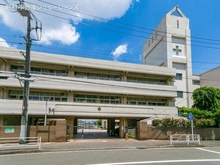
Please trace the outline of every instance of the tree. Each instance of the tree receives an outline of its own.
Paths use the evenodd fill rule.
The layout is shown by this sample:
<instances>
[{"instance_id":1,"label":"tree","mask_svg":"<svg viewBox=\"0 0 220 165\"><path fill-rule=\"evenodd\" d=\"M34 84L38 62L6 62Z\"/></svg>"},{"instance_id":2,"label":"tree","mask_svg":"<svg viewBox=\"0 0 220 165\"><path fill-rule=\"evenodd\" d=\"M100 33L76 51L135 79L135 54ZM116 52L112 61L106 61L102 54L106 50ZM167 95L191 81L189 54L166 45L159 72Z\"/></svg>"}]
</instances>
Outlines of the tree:
<instances>
[{"instance_id":1,"label":"tree","mask_svg":"<svg viewBox=\"0 0 220 165\"><path fill-rule=\"evenodd\" d=\"M193 108L197 108L201 110L205 110L210 111L214 113L215 112L219 109L220 109L220 89L218 89L213 87L209 87L205 86L207 87L201 87L196 89L193 93L192 97L194 101Z\"/></svg>"},{"instance_id":2,"label":"tree","mask_svg":"<svg viewBox=\"0 0 220 165\"><path fill-rule=\"evenodd\" d=\"M98 121L97 119L97 123L100 127L102 124L102 120L100 118Z\"/></svg>"}]
</instances>

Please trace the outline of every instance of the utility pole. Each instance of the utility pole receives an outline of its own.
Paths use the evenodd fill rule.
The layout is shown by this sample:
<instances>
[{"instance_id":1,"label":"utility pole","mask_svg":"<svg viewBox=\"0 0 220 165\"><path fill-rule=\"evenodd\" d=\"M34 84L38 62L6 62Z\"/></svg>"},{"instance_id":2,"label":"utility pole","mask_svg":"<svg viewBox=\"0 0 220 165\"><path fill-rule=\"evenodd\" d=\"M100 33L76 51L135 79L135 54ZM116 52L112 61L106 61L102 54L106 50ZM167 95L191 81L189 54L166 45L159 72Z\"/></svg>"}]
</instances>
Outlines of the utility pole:
<instances>
[{"instance_id":1,"label":"utility pole","mask_svg":"<svg viewBox=\"0 0 220 165\"><path fill-rule=\"evenodd\" d=\"M26 53L25 55L23 54L25 58L25 72L24 77L26 78L30 78L30 54L31 40L30 36L31 30L31 18L30 11L26 9L25 8L24 1L22 0L20 0L20 4L17 6L17 10L22 16L27 17L27 34L25 39L26 41ZM28 80L24 80L23 98L22 112L21 119L20 137L19 140L20 144L26 143L27 132L28 118L28 109L29 91L29 82Z\"/></svg>"},{"instance_id":2,"label":"utility pole","mask_svg":"<svg viewBox=\"0 0 220 165\"><path fill-rule=\"evenodd\" d=\"M19 0L20 3L17 6L17 10L23 17L27 17L27 33L25 38L26 42L26 53L22 55L25 57L25 69L24 80L23 99L22 112L21 119L21 123L20 134L19 143L21 144L25 144L26 142L27 133L28 121L28 103L29 99L30 83L31 80L29 80L30 76L30 64L31 62L30 57L31 41L32 43L31 34L31 30L35 29L36 31L36 33L37 39L35 39L36 41L40 40L39 35L38 37L37 31L38 29L42 30L42 25L40 21L40 25L38 28L38 21L36 18L26 6L25 8L24 1L25 0ZM32 16L36 21L36 28L31 28L31 24Z\"/></svg>"}]
</instances>

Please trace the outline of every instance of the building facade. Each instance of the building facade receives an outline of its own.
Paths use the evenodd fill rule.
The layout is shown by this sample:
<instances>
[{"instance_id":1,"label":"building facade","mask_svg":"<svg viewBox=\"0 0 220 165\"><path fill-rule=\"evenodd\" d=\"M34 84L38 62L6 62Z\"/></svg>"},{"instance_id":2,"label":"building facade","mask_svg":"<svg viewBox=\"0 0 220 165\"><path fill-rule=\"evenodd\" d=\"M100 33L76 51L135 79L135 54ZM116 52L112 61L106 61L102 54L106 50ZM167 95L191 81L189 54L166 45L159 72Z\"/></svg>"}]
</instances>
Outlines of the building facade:
<instances>
[{"instance_id":1,"label":"building facade","mask_svg":"<svg viewBox=\"0 0 220 165\"><path fill-rule=\"evenodd\" d=\"M143 64L162 67L175 68L176 70L176 74L175 81L174 85L177 87L177 91L176 106L185 106L189 107L192 105L191 94L193 92L192 81L193 76L192 75L191 49L190 36L189 19L184 15L180 9L176 6L169 12L166 15L146 42L143 46L143 52L142 56Z\"/></svg>"},{"instance_id":2,"label":"building facade","mask_svg":"<svg viewBox=\"0 0 220 165\"><path fill-rule=\"evenodd\" d=\"M69 126L77 126L77 119L85 118L100 119L108 119L108 129L114 128L114 123L115 119L120 119L121 136L122 138L124 129L130 123L157 115L161 116L176 115L177 112L174 106L174 100L176 96L176 88L174 85L173 80L176 74L176 70L172 68L168 68L153 66L133 64L84 58L51 54L36 52L31 52L31 77L34 81L30 82L29 120L29 124L32 125L39 121L44 121L45 111L47 114L47 118L66 118ZM0 79L0 108L0 125L20 125L20 116L22 111L23 85L21 78L24 71L24 58L19 50L10 48L1 48L0 59L1 77L7 77L7 79Z\"/></svg>"},{"instance_id":3,"label":"building facade","mask_svg":"<svg viewBox=\"0 0 220 165\"><path fill-rule=\"evenodd\" d=\"M220 85L205 81L211 74L215 75L218 73L214 70L200 75L192 75L191 49L189 21L177 6L167 14L143 46L142 64L131 64L119 62L100 60L70 56L52 54L36 52L31 52L31 77L34 81L30 83L30 90L28 118L29 125L36 125L37 122L44 121L45 114L48 119L59 118L65 118L69 127L76 128L78 119L106 119L106 124L108 131L115 128L115 120L119 120L120 132L120 137L124 137L125 127L135 125L137 121L154 117L164 117L178 115L175 106L185 106L190 107L192 104L191 96L194 89L206 84L211 85ZM18 49L11 48L0 48L0 125L20 125L22 108L23 92L23 87L22 76L24 72L24 58ZM70 138L77 131L73 128L70 134Z\"/></svg>"}]
</instances>

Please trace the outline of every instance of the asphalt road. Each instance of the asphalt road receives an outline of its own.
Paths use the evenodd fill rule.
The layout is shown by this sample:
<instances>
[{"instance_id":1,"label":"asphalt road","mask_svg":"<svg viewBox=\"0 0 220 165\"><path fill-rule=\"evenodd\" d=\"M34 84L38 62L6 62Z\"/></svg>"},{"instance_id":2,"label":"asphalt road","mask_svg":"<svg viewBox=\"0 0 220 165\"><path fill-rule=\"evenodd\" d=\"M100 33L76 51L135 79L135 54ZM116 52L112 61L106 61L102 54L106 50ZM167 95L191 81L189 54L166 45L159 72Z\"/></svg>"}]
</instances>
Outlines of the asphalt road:
<instances>
[{"instance_id":1,"label":"asphalt road","mask_svg":"<svg viewBox=\"0 0 220 165\"><path fill-rule=\"evenodd\" d=\"M34 153L7 155L0 155L0 165L92 165L90 164L101 165L125 165L129 164L133 165L146 164L163 164L184 165L188 164L193 165L220 165L220 147L202 148L196 148L188 147L186 148L164 148L134 149L102 150L97 150L89 151L91 150L79 151L53 152Z\"/></svg>"}]
</instances>

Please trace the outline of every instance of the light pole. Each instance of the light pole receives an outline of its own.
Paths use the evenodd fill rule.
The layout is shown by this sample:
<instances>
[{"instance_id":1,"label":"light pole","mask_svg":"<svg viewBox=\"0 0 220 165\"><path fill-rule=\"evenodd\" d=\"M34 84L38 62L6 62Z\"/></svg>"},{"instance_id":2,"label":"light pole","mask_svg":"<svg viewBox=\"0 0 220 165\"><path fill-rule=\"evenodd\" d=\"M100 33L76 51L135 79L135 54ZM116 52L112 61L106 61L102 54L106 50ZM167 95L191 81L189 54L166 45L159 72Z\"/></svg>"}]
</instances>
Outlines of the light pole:
<instances>
[{"instance_id":1,"label":"light pole","mask_svg":"<svg viewBox=\"0 0 220 165\"><path fill-rule=\"evenodd\" d=\"M47 104L50 99L51 98L46 98L46 106L45 113L44 126L46 126L47 121L46 123L47 119L47 108L48 110L47 106L48 108Z\"/></svg>"}]
</instances>

